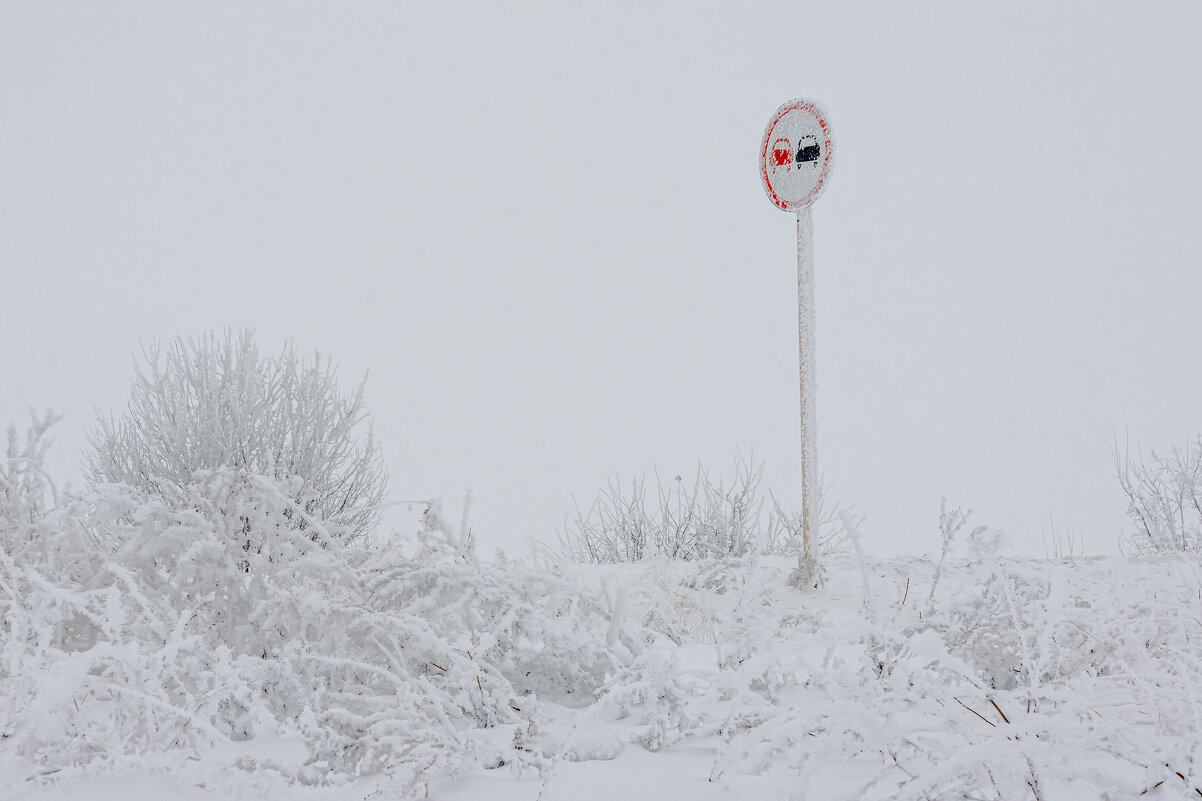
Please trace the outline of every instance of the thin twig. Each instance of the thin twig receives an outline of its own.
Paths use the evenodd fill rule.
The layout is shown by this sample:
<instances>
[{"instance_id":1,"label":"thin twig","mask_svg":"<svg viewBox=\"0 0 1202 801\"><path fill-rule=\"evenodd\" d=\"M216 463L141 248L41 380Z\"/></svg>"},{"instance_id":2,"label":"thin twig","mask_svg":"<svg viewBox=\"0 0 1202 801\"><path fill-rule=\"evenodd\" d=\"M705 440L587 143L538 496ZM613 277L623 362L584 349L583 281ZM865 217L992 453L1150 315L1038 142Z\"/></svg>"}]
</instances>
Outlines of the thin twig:
<instances>
[{"instance_id":1,"label":"thin twig","mask_svg":"<svg viewBox=\"0 0 1202 801\"><path fill-rule=\"evenodd\" d=\"M965 704L957 698L953 697L956 702L992 727L996 728L996 724L984 717L973 709Z\"/></svg>"}]
</instances>

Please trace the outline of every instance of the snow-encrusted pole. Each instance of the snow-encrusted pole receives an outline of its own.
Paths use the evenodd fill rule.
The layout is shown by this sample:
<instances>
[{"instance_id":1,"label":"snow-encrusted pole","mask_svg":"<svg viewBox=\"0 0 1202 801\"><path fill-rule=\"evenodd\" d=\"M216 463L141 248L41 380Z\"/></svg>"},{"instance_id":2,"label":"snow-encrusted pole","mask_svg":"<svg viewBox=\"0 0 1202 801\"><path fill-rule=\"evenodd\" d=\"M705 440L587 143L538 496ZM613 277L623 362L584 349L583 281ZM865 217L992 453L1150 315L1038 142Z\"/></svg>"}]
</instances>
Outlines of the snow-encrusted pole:
<instances>
[{"instance_id":1,"label":"snow-encrusted pole","mask_svg":"<svg viewBox=\"0 0 1202 801\"><path fill-rule=\"evenodd\" d=\"M833 138L825 111L813 100L797 99L784 104L776 112L765 129L760 152L761 179L768 197L777 207L795 213L797 225L798 294L799 302L799 351L802 484L802 548L795 580L798 587L815 586L821 581L815 554L820 502L816 447L814 256L811 205L826 187L834 155Z\"/></svg>"},{"instance_id":2,"label":"snow-encrusted pole","mask_svg":"<svg viewBox=\"0 0 1202 801\"><path fill-rule=\"evenodd\" d=\"M816 443L816 396L814 270L813 224L810 205L806 205L796 213L798 278L800 410L802 489L802 533L803 547L801 558L804 562L812 559L811 544L817 534L819 497Z\"/></svg>"}]
</instances>

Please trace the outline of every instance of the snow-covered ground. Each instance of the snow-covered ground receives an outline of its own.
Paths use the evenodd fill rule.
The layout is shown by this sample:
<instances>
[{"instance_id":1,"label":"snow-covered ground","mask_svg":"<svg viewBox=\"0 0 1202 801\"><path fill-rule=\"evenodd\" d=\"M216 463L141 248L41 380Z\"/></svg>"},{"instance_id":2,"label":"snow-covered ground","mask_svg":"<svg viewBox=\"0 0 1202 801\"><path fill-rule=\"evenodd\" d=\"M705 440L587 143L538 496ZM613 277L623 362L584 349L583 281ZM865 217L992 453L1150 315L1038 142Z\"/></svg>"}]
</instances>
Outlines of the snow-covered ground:
<instances>
[{"instance_id":1,"label":"snow-covered ground","mask_svg":"<svg viewBox=\"0 0 1202 801\"><path fill-rule=\"evenodd\" d=\"M47 676L68 672L69 657L42 651L46 671L35 690L12 670L19 648L6 627L1 795L26 801L57 799L401 798L585 801L592 799L1003 799L1198 798L1202 787L1202 564L1197 557L1016 560L987 552L936 559L827 558L823 586L798 590L788 581L795 562L783 556L584 567L543 558L537 568L507 563L454 565L455 558L428 550L426 558L448 560L441 578L495 593L470 630L479 651L412 680L416 685L441 681L448 709L464 698L450 686L475 687L486 697L494 666L508 693L499 710L467 704L441 722L445 758L415 782L412 765L388 764L360 778L346 769L307 773L321 750L304 739L323 729L284 725L259 709L253 736L238 740L159 743L141 738L138 720L104 729L109 738L128 731L128 741L69 742L94 736L61 702ZM563 673L570 648L614 655L590 692L578 692L588 681L549 676L521 685L542 664ZM544 575L543 607L563 630L540 629L535 609L507 618L498 586L528 597L535 576ZM526 654L507 666L494 642ZM451 616L438 622L447 641L459 639ZM123 715L123 698L110 696L111 709L103 714ZM79 725L72 735L44 728ZM4 599L10 618L21 600ZM577 594L570 604L554 598L561 592ZM40 721L29 712L34 706L48 711Z\"/></svg>"}]
</instances>

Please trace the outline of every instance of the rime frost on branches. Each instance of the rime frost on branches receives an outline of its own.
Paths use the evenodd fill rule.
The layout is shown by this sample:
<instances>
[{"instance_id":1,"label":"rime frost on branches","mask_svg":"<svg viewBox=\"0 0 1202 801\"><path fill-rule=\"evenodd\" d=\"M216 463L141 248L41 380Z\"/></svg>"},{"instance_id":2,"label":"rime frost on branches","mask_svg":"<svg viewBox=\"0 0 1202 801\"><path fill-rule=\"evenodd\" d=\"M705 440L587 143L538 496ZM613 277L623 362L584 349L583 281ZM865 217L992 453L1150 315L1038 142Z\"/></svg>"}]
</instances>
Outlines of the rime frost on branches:
<instances>
[{"instance_id":1,"label":"rime frost on branches","mask_svg":"<svg viewBox=\"0 0 1202 801\"><path fill-rule=\"evenodd\" d=\"M48 410L41 415L33 413L23 439L19 438L16 425L8 426L4 456L0 461L0 519L11 525L21 524L32 525L56 502L57 489L45 470L45 456L50 444L49 429L62 418L60 414Z\"/></svg>"},{"instance_id":2,"label":"rime frost on branches","mask_svg":"<svg viewBox=\"0 0 1202 801\"><path fill-rule=\"evenodd\" d=\"M453 530L433 507L423 518L418 552L410 555L398 541L372 549L345 544L298 503L291 482L226 468L196 472L188 483L147 491L110 483L30 515L29 493L5 493L0 527L0 743L45 769L94 764L113 766L152 755L202 756L216 764L279 774L295 782L318 783L383 772L408 795L418 795L428 776L450 774L489 755L484 730L499 725L529 725L551 699L586 705L642 650L639 639L611 619L603 603L558 579L508 562L485 566L463 557L466 532ZM40 449L11 449L0 473L6 491L41 469Z\"/></svg>"},{"instance_id":3,"label":"rime frost on branches","mask_svg":"<svg viewBox=\"0 0 1202 801\"><path fill-rule=\"evenodd\" d=\"M102 417L89 433L90 450L85 471L92 485L121 482L164 498L189 483L198 471L226 468L288 482L290 496L305 516L322 520L340 537L356 540L372 530L378 521L389 481L365 411L363 382L348 396L339 391L335 367L318 353L311 364L299 358L289 343L276 358L261 356L250 330L226 331L220 339L213 333L197 338L178 339L166 346L156 343L143 350L144 364L137 364L127 409L120 418Z\"/></svg>"},{"instance_id":4,"label":"rime frost on branches","mask_svg":"<svg viewBox=\"0 0 1202 801\"><path fill-rule=\"evenodd\" d=\"M1196 435L1181 448L1173 447L1167 456L1151 452L1146 460L1141 456L1133 459L1129 452L1119 453L1117 445L1113 451L1117 478L1127 501L1126 513L1135 530L1124 533L1121 543L1125 550L1134 554L1170 553L1179 552L1202 553L1202 435Z\"/></svg>"},{"instance_id":5,"label":"rime frost on branches","mask_svg":"<svg viewBox=\"0 0 1202 801\"><path fill-rule=\"evenodd\" d=\"M560 551L571 560L587 564L612 564L661 557L688 560L744 556L752 552L797 556L805 550L801 515L788 515L771 494L765 495L760 488L764 467L736 456L733 482L714 482L700 466L694 480L688 483L679 475L666 484L658 478L654 496L649 501L645 478L632 479L628 494L615 478L584 513L579 508L559 537ZM836 509L829 512L819 505L820 536L808 545L815 553L832 554L846 545Z\"/></svg>"},{"instance_id":6,"label":"rime frost on branches","mask_svg":"<svg viewBox=\"0 0 1202 801\"><path fill-rule=\"evenodd\" d=\"M796 776L793 795L845 801L1059 798L1071 783L1085 797L1139 797L1158 788L1172 798L1196 797L1202 790L1202 702L1195 689L1202 682L1201 633L1190 605L1202 597L1196 560L1092 560L1082 563L1007 558L926 560L829 559L825 589L803 596L789 592L782 578L792 565L779 557L686 561L654 560L628 566L629 613L675 644L691 669L665 664L630 676L606 697L617 713L635 716L643 745L652 751L686 741L715 745L710 781L738 774ZM938 569L943 576L932 604L925 601Z\"/></svg>"}]
</instances>

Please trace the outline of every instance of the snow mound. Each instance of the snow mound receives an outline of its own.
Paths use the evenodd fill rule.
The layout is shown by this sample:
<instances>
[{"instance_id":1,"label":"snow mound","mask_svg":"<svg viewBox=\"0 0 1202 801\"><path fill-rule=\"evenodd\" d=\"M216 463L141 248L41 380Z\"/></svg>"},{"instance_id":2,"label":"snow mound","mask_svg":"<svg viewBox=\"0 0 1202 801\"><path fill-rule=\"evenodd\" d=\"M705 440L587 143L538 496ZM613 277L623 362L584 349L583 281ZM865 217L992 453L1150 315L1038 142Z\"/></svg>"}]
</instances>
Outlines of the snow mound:
<instances>
[{"instance_id":1,"label":"snow mound","mask_svg":"<svg viewBox=\"0 0 1202 801\"><path fill-rule=\"evenodd\" d=\"M623 749L623 744L615 732L608 726L600 721L585 719L575 726L567 737L562 749L563 758L574 763L594 760L606 761L616 759Z\"/></svg>"}]
</instances>

